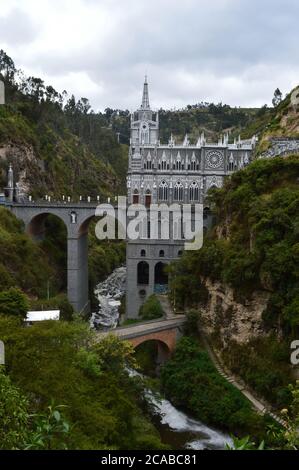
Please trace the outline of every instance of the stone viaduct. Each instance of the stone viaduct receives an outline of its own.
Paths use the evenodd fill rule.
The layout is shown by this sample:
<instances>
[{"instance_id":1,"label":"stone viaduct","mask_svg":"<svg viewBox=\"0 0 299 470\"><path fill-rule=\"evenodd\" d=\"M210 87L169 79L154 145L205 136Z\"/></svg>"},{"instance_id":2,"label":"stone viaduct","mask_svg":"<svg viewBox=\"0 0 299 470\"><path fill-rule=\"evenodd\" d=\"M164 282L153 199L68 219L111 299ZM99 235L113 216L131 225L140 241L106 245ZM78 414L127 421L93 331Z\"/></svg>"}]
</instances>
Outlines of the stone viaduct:
<instances>
[{"instance_id":1,"label":"stone viaduct","mask_svg":"<svg viewBox=\"0 0 299 470\"><path fill-rule=\"evenodd\" d=\"M33 238L37 240L42 239L45 231L45 227L44 223L47 216L51 214L63 221L67 231L67 280L68 298L76 312L81 312L88 311L89 307L88 276L88 229L90 221L95 217L97 205L89 203L65 203L28 202L24 203L13 203L7 206L15 215L18 218L24 222L26 232ZM107 208L111 208L111 204L107 204Z\"/></svg>"}]
</instances>

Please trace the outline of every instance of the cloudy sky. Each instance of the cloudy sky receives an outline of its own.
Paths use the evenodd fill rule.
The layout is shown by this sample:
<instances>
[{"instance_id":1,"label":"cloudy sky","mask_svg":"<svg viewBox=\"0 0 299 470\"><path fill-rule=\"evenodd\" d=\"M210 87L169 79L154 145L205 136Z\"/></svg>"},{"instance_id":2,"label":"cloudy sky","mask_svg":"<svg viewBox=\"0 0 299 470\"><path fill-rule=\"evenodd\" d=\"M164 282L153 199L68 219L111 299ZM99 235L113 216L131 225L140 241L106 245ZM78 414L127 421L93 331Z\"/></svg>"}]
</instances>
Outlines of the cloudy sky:
<instances>
[{"instance_id":1,"label":"cloudy sky","mask_svg":"<svg viewBox=\"0 0 299 470\"><path fill-rule=\"evenodd\" d=\"M78 98L82 96L89 98L94 109L103 111L106 107L135 109L140 103L141 87L145 73L149 75L151 103L153 107L176 108L201 101L222 102L238 106L258 106L271 102L274 90L278 86L284 94L299 83L299 0L293 0L0 0L0 45L14 60L18 68L22 68L26 74L40 77L60 91L67 90Z\"/></svg>"}]
</instances>

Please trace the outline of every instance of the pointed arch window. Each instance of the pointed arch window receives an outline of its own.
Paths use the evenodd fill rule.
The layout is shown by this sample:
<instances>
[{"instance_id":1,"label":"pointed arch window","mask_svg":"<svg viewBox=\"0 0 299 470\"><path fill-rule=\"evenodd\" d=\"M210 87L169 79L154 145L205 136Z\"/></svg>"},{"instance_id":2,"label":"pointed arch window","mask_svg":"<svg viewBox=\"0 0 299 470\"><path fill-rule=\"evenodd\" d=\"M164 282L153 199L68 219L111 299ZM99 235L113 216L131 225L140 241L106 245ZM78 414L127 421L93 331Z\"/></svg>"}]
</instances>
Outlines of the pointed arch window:
<instances>
[{"instance_id":1,"label":"pointed arch window","mask_svg":"<svg viewBox=\"0 0 299 470\"><path fill-rule=\"evenodd\" d=\"M183 201L184 189L183 184L181 182L177 182L175 185L174 190L174 200L177 201Z\"/></svg>"},{"instance_id":2,"label":"pointed arch window","mask_svg":"<svg viewBox=\"0 0 299 470\"><path fill-rule=\"evenodd\" d=\"M231 155L229 161L229 171L234 171L234 159L233 155Z\"/></svg>"},{"instance_id":3,"label":"pointed arch window","mask_svg":"<svg viewBox=\"0 0 299 470\"><path fill-rule=\"evenodd\" d=\"M159 186L159 200L162 201L167 201L168 199L168 186L166 182L164 181L162 181Z\"/></svg>"},{"instance_id":4,"label":"pointed arch window","mask_svg":"<svg viewBox=\"0 0 299 470\"><path fill-rule=\"evenodd\" d=\"M136 188L133 193L133 204L139 204L139 192Z\"/></svg>"},{"instance_id":5,"label":"pointed arch window","mask_svg":"<svg viewBox=\"0 0 299 470\"><path fill-rule=\"evenodd\" d=\"M147 170L151 170L152 168L152 164L151 155L149 151L147 158L146 164L146 168Z\"/></svg>"},{"instance_id":6,"label":"pointed arch window","mask_svg":"<svg viewBox=\"0 0 299 470\"><path fill-rule=\"evenodd\" d=\"M177 160L176 165L176 170L180 171L182 167L182 162L179 160Z\"/></svg>"},{"instance_id":7,"label":"pointed arch window","mask_svg":"<svg viewBox=\"0 0 299 470\"><path fill-rule=\"evenodd\" d=\"M147 190L145 196L145 207L148 208L150 207L152 199L151 191L149 190Z\"/></svg>"},{"instance_id":8,"label":"pointed arch window","mask_svg":"<svg viewBox=\"0 0 299 470\"><path fill-rule=\"evenodd\" d=\"M199 187L197 183L195 182L193 182L190 187L189 190L189 198L191 202L198 201L199 199Z\"/></svg>"}]
</instances>

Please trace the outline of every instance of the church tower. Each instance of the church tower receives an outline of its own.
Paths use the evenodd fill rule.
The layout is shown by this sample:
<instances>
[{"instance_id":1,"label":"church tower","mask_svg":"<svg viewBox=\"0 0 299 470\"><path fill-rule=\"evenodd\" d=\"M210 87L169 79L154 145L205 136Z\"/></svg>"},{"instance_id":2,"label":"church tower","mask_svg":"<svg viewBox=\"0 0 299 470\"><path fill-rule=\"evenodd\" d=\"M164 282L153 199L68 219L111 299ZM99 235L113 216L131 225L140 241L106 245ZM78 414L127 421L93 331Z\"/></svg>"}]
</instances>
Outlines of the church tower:
<instances>
[{"instance_id":1,"label":"church tower","mask_svg":"<svg viewBox=\"0 0 299 470\"><path fill-rule=\"evenodd\" d=\"M136 112L131 115L131 147L133 148L146 145L155 145L158 143L159 135L159 126L158 113L153 112L150 107L149 98L149 89L147 80L146 76L143 88L142 102L140 108Z\"/></svg>"}]
</instances>

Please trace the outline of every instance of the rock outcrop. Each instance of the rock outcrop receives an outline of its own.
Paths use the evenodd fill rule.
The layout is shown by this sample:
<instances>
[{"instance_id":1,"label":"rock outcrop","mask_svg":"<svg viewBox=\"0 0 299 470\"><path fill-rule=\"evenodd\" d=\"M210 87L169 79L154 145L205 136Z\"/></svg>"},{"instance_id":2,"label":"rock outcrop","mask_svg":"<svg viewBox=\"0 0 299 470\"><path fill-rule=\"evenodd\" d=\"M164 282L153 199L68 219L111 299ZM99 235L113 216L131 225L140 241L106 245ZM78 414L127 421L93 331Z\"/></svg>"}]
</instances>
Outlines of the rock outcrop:
<instances>
[{"instance_id":1,"label":"rock outcrop","mask_svg":"<svg viewBox=\"0 0 299 470\"><path fill-rule=\"evenodd\" d=\"M244 344L254 337L265 335L265 331L263 328L262 314L266 307L269 299L269 293L262 291L255 292L250 300L247 300L244 304L236 300L233 290L229 287L225 286L218 282L213 282L208 279L201 279L209 294L208 300L205 306L200 309L201 314L200 319L201 327L206 334L210 335L216 332L222 343L222 347L225 347L230 341L234 341L240 344Z\"/></svg>"},{"instance_id":2,"label":"rock outcrop","mask_svg":"<svg viewBox=\"0 0 299 470\"><path fill-rule=\"evenodd\" d=\"M42 179L42 175L44 172L44 163L36 157L36 155L32 146L24 144L11 143L0 144L0 161L1 181L4 186L6 183L6 174L8 163L12 163L14 169L15 179L19 184L20 193L30 194L32 187L38 181L40 185Z\"/></svg>"}]
</instances>

